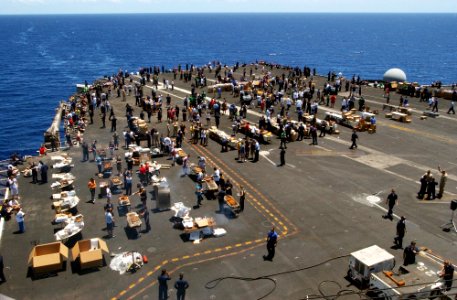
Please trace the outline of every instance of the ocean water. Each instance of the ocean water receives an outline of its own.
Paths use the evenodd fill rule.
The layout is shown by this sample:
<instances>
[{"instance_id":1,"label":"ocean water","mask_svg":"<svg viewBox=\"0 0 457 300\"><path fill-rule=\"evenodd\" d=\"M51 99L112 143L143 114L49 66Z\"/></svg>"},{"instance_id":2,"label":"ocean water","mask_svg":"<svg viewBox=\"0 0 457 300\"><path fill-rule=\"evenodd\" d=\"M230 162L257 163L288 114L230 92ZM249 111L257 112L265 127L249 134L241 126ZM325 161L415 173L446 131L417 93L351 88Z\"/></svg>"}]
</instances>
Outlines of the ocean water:
<instances>
[{"instance_id":1,"label":"ocean water","mask_svg":"<svg viewBox=\"0 0 457 300\"><path fill-rule=\"evenodd\" d=\"M34 154L43 139L43 133L50 125L59 101L68 98L75 90L75 84L93 80L101 76L115 73L120 68L130 71L137 71L140 66L164 65L168 68L181 64L190 63L201 65L215 59L228 64L261 60L301 67L305 65L315 68L320 75L332 70L350 76L356 74L367 79L380 79L385 71L392 67L403 68L409 80L424 83L440 80L446 83L457 82L457 62L455 55L457 48L457 14L451 14L145 14L141 15L59 15L37 16L0 16L0 140L0 159L8 157L14 150L24 154Z\"/></svg>"}]
</instances>

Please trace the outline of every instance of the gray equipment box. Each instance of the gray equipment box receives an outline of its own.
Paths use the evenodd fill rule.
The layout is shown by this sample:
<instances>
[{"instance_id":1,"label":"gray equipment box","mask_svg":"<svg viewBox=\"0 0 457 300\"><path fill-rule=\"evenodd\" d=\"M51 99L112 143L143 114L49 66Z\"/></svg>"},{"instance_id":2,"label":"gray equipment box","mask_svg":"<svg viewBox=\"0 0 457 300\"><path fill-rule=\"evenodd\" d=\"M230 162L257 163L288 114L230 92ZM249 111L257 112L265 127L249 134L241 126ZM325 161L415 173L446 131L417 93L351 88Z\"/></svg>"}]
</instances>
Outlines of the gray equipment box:
<instances>
[{"instance_id":1,"label":"gray equipment box","mask_svg":"<svg viewBox=\"0 0 457 300\"><path fill-rule=\"evenodd\" d=\"M170 188L167 182L162 182L158 185L154 185L154 197L156 201L156 209L160 211L168 210L172 207L171 206Z\"/></svg>"}]
</instances>

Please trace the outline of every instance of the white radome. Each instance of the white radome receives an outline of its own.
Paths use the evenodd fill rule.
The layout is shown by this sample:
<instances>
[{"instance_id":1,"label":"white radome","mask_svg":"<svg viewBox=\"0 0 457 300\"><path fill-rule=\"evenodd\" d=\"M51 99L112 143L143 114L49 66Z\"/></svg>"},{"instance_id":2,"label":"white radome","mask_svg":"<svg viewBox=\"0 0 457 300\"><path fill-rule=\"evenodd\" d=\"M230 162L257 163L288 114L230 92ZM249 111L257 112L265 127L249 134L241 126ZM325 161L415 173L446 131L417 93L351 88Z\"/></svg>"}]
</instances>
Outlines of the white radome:
<instances>
[{"instance_id":1,"label":"white radome","mask_svg":"<svg viewBox=\"0 0 457 300\"><path fill-rule=\"evenodd\" d=\"M389 82L393 81L402 82L406 82L407 79L404 71L398 68L392 68L390 69L384 73L383 78L384 81Z\"/></svg>"}]
</instances>

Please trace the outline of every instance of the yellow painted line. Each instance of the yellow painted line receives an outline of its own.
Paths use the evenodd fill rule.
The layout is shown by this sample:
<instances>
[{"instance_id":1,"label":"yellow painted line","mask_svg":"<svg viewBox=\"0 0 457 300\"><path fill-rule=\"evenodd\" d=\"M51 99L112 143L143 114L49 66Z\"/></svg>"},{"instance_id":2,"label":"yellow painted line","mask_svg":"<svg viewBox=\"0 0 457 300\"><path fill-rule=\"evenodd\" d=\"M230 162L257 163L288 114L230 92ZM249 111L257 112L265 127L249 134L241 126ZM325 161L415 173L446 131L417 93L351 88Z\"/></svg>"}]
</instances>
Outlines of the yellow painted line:
<instances>
[{"instance_id":1,"label":"yellow painted line","mask_svg":"<svg viewBox=\"0 0 457 300\"><path fill-rule=\"evenodd\" d=\"M139 283L140 283L145 280L145 277L143 277L139 279L138 282Z\"/></svg>"},{"instance_id":2,"label":"yellow painted line","mask_svg":"<svg viewBox=\"0 0 457 300\"><path fill-rule=\"evenodd\" d=\"M263 213L260 214L266 213L275 220L278 221L280 220L263 204L257 199L249 197L248 199L253 200L252 202L256 203L260 207L263 209ZM250 187L252 191L257 194L270 205L272 205L265 196L264 196L248 182L242 178L241 181ZM221 248L217 248L213 250L208 250L202 253L204 254L209 254L231 249L233 246L228 246ZM254 243L259 243L264 241L261 239L256 239L258 240L244 242L244 246L245 245L250 245ZM176 262L182 259L189 259L191 256L187 255L180 258L175 258L171 259L171 262ZM228 168L231 172L235 172L224 163L218 160L223 166ZM166 265L170 260L166 260L162 262L161 266ZM128 290L133 289L137 284L131 284ZM195 253L191 257L196 257L201 255L201 253ZM238 243L234 247L242 247L243 243ZM138 283L142 282L146 278L139 278ZM227 173L225 173L227 177L236 182L231 176L227 176ZM123 295L128 291L126 290L122 292L119 295ZM207 159L215 165L218 165L210 159ZM147 275L150 276L154 273L152 272L148 272ZM197 147L193 146L194 150L198 152ZM278 210L273 207L273 209L282 215ZM160 269L160 266L158 266L154 269ZM282 225L285 223L281 222L279 223ZM236 252L230 254L233 255L238 252ZM209 260L216 259L217 258L212 258Z\"/></svg>"},{"instance_id":3,"label":"yellow painted line","mask_svg":"<svg viewBox=\"0 0 457 300\"><path fill-rule=\"evenodd\" d=\"M247 185L250 189L256 193L269 204L272 205L268 199L250 184L242 178L236 178ZM216 160L218 161L220 165L222 165L231 172L235 172L223 162L220 159L216 158L213 160L211 158L207 158L209 162L213 163L214 165L219 165L213 162ZM214 155L206 149L201 149L194 145L190 145L197 153L202 152L206 152L207 156ZM279 215L280 215L286 219L287 219L283 214L273 207L273 209L277 211ZM232 177L228 176L226 177L230 178L232 181L236 182L236 180L233 180ZM260 207L264 208L266 207L261 204L260 203ZM227 175L227 172L224 173Z\"/></svg>"},{"instance_id":4,"label":"yellow painted line","mask_svg":"<svg viewBox=\"0 0 457 300\"><path fill-rule=\"evenodd\" d=\"M172 274L178 270L184 267L201 263L211 261L225 257L233 256L247 251L255 248L257 246L253 246L241 250L237 252L232 252L215 257L212 257L193 262L191 261L187 263L177 266L169 272ZM147 286L142 288L129 297L128 299L137 299L139 295L143 293L148 289L156 285L158 281L154 280L147 285Z\"/></svg>"},{"instance_id":5,"label":"yellow painted line","mask_svg":"<svg viewBox=\"0 0 457 300\"><path fill-rule=\"evenodd\" d=\"M245 245L250 245L257 242L257 246L249 247L233 252L228 253L213 257L206 258L196 262L190 262L176 267L175 270L176 270L184 266L222 258L222 257L236 255L259 246L258 244L263 243L265 239L256 239L258 240L244 242ZM237 177L237 180L243 182L245 186L256 194L270 206L273 211L283 218L295 228L294 224L278 210L270 200L260 192L249 182L243 178ZM216 166L221 165L230 172L236 175L239 172L236 172L216 156L213 160L207 156L213 156L215 155L205 148L198 148L197 146L190 144L194 151L198 153L206 153L207 160ZM262 215L266 217L265 213L267 213L282 226L284 223L274 216L259 199L248 197L251 203L255 203L264 210L261 210L253 204L254 208ZM233 246L227 246L222 248L218 248L214 250L208 250L202 253L196 253L191 256L183 256L183 259L187 259L191 257L197 257L204 254L210 254L214 252L220 252L225 249L228 250L237 247L242 247L243 243L239 243ZM143 292L148 288L156 284L156 281L153 281L145 287L141 289L128 299L132 299ZM164 260L161 264L155 267L155 271L169 263L169 260ZM133 288L136 284L130 285L128 290L124 290L119 293L119 297L123 295ZM227 172L224 172L228 178L235 183L234 177L228 176ZM287 227L284 226L283 236L287 234ZM172 262L180 261L180 258L172 258ZM147 273L147 277L148 277L155 273L151 271ZM142 282L146 277L138 279L138 282ZM296 234L298 232L296 228L292 234ZM118 297L112 299L114 300L120 298Z\"/></svg>"}]
</instances>

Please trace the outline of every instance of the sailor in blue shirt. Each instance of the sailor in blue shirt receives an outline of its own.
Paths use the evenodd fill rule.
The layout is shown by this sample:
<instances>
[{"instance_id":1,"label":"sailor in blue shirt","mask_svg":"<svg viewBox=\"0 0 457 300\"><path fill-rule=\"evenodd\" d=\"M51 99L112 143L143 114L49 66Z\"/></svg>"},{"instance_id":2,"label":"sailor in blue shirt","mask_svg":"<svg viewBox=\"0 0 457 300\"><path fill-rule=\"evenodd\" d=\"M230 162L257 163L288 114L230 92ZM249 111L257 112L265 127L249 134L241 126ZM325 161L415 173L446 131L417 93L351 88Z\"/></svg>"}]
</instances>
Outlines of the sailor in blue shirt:
<instances>
[{"instance_id":1,"label":"sailor in blue shirt","mask_svg":"<svg viewBox=\"0 0 457 300\"><path fill-rule=\"evenodd\" d=\"M167 282L171 279L168 273L165 269L163 269L160 276L158 276L159 290L159 300L166 300L168 297L168 286Z\"/></svg>"},{"instance_id":2,"label":"sailor in blue shirt","mask_svg":"<svg viewBox=\"0 0 457 300\"><path fill-rule=\"evenodd\" d=\"M275 253L275 248L277 244L278 235L275 231L274 226L268 234L267 239L267 248L268 254L266 257L265 255L263 256L264 260L267 260L272 261L274 257Z\"/></svg>"},{"instance_id":3,"label":"sailor in blue shirt","mask_svg":"<svg viewBox=\"0 0 457 300\"><path fill-rule=\"evenodd\" d=\"M186 289L190 286L189 285L187 281L183 279L183 273L180 273L179 278L180 279L176 281L174 286L177 292L177 299L180 300L185 300Z\"/></svg>"}]
</instances>

